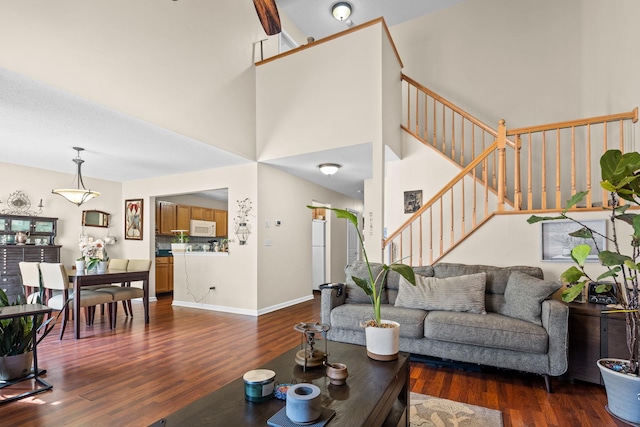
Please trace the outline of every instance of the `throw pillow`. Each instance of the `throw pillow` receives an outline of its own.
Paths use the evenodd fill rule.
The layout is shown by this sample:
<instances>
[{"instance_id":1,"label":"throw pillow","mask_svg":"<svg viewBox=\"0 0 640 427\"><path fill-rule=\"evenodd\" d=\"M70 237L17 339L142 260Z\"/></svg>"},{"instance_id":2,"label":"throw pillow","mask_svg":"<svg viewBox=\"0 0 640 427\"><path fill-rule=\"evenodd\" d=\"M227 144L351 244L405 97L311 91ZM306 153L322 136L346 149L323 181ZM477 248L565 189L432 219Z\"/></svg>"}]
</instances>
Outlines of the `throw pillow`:
<instances>
[{"instance_id":1,"label":"throw pillow","mask_svg":"<svg viewBox=\"0 0 640 427\"><path fill-rule=\"evenodd\" d=\"M486 272L445 278L428 277L416 275L416 286L411 285L404 278L400 278L400 285L395 306L410 308L417 308L429 311L436 310L467 312L482 314L486 314L485 305Z\"/></svg>"},{"instance_id":2,"label":"throw pillow","mask_svg":"<svg viewBox=\"0 0 640 427\"><path fill-rule=\"evenodd\" d=\"M561 288L562 284L558 282L547 281L533 277L524 273L513 271L509 277L504 295L505 303L502 308L501 313L507 316L531 322L538 325L542 325L541 318L541 303L555 292Z\"/></svg>"}]
</instances>

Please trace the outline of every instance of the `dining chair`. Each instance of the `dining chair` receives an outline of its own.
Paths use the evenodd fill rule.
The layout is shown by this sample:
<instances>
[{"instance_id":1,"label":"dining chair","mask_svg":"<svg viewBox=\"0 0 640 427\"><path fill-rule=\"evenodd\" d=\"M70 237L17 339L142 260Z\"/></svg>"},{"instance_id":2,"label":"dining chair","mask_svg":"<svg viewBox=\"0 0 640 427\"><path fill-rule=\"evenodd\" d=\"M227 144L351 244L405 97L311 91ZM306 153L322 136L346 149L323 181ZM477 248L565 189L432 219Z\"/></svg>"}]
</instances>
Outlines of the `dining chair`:
<instances>
[{"instance_id":1,"label":"dining chair","mask_svg":"<svg viewBox=\"0 0 640 427\"><path fill-rule=\"evenodd\" d=\"M47 301L47 305L55 310L63 311L63 319L59 338L62 339L64 334L68 316L69 307L67 301L71 304L74 300L74 293L69 291L71 287L69 281L67 272L63 264L59 263L40 263L39 267L43 285L45 289L61 291L60 293L52 295ZM81 307L85 308L86 323L89 325L93 324L96 305L104 304L108 304L109 310L109 326L112 327L113 298L108 294L95 291L81 289L80 300ZM74 314L78 316L79 312Z\"/></svg>"},{"instance_id":2,"label":"dining chair","mask_svg":"<svg viewBox=\"0 0 640 427\"><path fill-rule=\"evenodd\" d=\"M108 287L97 290L97 292L104 292L110 294L115 302L114 306L113 321L113 327L115 327L117 312L117 301L122 301L126 316L133 317L133 314L131 300L135 298L140 298L144 297L144 290L137 287L132 287L130 282L126 282L120 287ZM129 260L127 266L127 271L149 271L151 264L151 260Z\"/></svg>"},{"instance_id":3,"label":"dining chair","mask_svg":"<svg viewBox=\"0 0 640 427\"><path fill-rule=\"evenodd\" d=\"M29 262L21 261L19 264L20 273L25 294L25 299L27 304L33 304L38 302L41 279L40 278L39 262ZM41 303L46 305L46 296Z\"/></svg>"}]
</instances>

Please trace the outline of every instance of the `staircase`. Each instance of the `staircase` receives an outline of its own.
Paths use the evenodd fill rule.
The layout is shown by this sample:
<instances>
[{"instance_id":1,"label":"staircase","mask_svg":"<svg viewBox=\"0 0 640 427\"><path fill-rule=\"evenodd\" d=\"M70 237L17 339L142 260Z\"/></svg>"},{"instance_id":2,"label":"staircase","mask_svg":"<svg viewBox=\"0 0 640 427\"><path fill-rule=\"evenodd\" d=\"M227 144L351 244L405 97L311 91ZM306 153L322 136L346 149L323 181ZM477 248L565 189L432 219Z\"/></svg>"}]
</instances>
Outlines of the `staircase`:
<instances>
[{"instance_id":1,"label":"staircase","mask_svg":"<svg viewBox=\"0 0 640 427\"><path fill-rule=\"evenodd\" d=\"M495 130L437 94L402 74L404 100L402 128L429 148L436 151L458 165L460 172L382 243L386 260L401 260L410 265L434 264L496 214L557 212L562 210L566 201L578 191L590 191L583 206L576 206L575 210L600 210L608 198L606 192L600 190L599 158L604 151L615 148L625 152L638 118L638 108L624 113L515 129L508 129L503 119Z\"/></svg>"}]
</instances>

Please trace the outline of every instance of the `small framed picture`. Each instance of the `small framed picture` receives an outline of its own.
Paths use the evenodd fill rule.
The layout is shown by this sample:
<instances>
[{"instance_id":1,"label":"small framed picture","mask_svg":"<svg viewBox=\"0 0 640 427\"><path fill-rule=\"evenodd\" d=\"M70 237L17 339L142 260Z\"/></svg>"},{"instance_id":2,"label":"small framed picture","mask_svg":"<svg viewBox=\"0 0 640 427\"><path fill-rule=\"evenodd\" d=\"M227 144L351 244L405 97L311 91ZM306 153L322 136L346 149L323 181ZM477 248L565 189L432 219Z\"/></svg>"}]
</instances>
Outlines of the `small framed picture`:
<instances>
[{"instance_id":1,"label":"small framed picture","mask_svg":"<svg viewBox=\"0 0 640 427\"><path fill-rule=\"evenodd\" d=\"M414 213L419 210L422 205L422 190L416 190L412 191L404 191L404 213L406 214L410 213Z\"/></svg>"},{"instance_id":2,"label":"small framed picture","mask_svg":"<svg viewBox=\"0 0 640 427\"><path fill-rule=\"evenodd\" d=\"M588 244L591 248L591 252L588 256L586 262L598 262L598 250L606 250L606 220L585 220L580 222L598 233L594 233L596 242L591 239L584 239L568 235L582 228L580 224L572 221L549 221L541 223L541 235L542 257L542 261L567 262L572 262L571 252L574 247L580 244Z\"/></svg>"},{"instance_id":3,"label":"small framed picture","mask_svg":"<svg viewBox=\"0 0 640 427\"><path fill-rule=\"evenodd\" d=\"M131 199L129 200L125 200L125 239L134 240L143 240L143 199Z\"/></svg>"}]
</instances>

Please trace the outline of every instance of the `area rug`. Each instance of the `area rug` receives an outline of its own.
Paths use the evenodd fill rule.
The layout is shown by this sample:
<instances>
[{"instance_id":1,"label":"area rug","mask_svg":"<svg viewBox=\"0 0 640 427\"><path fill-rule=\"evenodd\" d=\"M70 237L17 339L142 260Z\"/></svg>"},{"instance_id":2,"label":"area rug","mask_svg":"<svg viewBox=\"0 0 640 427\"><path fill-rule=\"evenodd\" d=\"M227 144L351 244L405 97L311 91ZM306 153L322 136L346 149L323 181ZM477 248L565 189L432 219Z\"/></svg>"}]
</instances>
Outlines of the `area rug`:
<instances>
[{"instance_id":1,"label":"area rug","mask_svg":"<svg viewBox=\"0 0 640 427\"><path fill-rule=\"evenodd\" d=\"M411 427L499 427L503 426L502 415L500 411L487 408L415 393L410 393L410 423Z\"/></svg>"}]
</instances>

